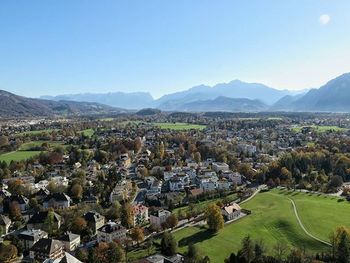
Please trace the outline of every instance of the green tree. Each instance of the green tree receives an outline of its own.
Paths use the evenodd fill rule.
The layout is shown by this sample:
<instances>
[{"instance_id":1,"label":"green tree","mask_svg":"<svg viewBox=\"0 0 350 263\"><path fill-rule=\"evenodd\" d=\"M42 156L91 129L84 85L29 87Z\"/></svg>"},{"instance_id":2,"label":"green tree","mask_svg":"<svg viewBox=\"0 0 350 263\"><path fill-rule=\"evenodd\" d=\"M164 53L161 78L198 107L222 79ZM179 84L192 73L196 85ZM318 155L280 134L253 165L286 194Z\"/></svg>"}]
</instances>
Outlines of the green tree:
<instances>
[{"instance_id":1,"label":"green tree","mask_svg":"<svg viewBox=\"0 0 350 263\"><path fill-rule=\"evenodd\" d=\"M176 254L178 246L177 242L171 233L165 231L161 240L161 244L160 245L162 254L166 255L167 256L171 256Z\"/></svg>"}]
</instances>

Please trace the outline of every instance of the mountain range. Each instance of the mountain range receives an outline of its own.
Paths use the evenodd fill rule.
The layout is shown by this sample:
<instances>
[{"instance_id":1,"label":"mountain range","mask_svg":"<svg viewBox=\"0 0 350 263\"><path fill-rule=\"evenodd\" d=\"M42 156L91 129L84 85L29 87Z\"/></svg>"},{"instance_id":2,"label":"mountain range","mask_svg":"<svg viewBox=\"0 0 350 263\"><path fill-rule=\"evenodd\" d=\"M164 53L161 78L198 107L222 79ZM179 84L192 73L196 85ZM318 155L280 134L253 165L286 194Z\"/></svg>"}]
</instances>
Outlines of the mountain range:
<instances>
[{"instance_id":1,"label":"mountain range","mask_svg":"<svg viewBox=\"0 0 350 263\"><path fill-rule=\"evenodd\" d=\"M0 91L0 117L16 117L66 115L84 115L127 112L124 108L139 109L148 108L146 112L159 110L185 112L212 112L216 111L235 112L287 111L324 112L350 112L350 73L346 73L330 81L319 88L301 92L293 92L286 90L277 90L262 84L254 83L248 83L237 80L211 87L203 85L194 87L184 91L166 95L156 100L148 93L143 92L129 93L88 94L62 95L54 97L47 96L37 99L23 97L4 91Z\"/></svg>"},{"instance_id":2,"label":"mountain range","mask_svg":"<svg viewBox=\"0 0 350 263\"><path fill-rule=\"evenodd\" d=\"M28 98L16 95L6 91L0 90L0 117L6 118L7 117L25 117L42 116L65 115L87 115L107 113L111 113L122 112L123 110L113 107L96 103L85 102L63 101L55 101L49 100Z\"/></svg>"},{"instance_id":3,"label":"mountain range","mask_svg":"<svg viewBox=\"0 0 350 263\"><path fill-rule=\"evenodd\" d=\"M254 100L258 99L262 102L270 106L286 95L293 95L301 93L306 91L291 91L274 89L262 84L256 83L247 83L239 80L235 80L228 83L223 83L212 86L201 85L193 87L187 90L166 95L165 95L158 99L154 99L149 93L143 92L130 93L118 92L113 93L97 94L88 93L84 94L75 94L52 96L44 96L41 98L59 101L60 100L95 102L117 107L129 109L156 108L163 110L170 111L181 110L186 104L193 103L200 100L212 100L218 97L224 97L241 99L242 98Z\"/></svg>"}]
</instances>

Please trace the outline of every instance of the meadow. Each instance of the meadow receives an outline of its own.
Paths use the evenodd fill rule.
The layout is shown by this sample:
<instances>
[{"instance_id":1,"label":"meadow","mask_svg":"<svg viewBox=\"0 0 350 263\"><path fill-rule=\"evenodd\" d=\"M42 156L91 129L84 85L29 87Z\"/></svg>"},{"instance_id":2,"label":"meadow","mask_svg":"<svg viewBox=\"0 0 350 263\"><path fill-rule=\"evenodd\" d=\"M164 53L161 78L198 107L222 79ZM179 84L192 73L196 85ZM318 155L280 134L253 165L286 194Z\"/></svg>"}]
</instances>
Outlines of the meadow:
<instances>
[{"instance_id":1,"label":"meadow","mask_svg":"<svg viewBox=\"0 0 350 263\"><path fill-rule=\"evenodd\" d=\"M317 132L321 133L333 131L336 132L343 132L348 130L346 128L342 128L337 126L323 126L313 125L309 127L313 128L316 132ZM309 126L302 126L300 127L294 127L293 126L292 131L298 133L302 131L302 128L307 127Z\"/></svg>"},{"instance_id":2,"label":"meadow","mask_svg":"<svg viewBox=\"0 0 350 263\"><path fill-rule=\"evenodd\" d=\"M344 225L350 228L350 203L336 197L318 194L312 194L275 189L268 192L260 193L246 203L242 204L242 208L251 210L252 214L227 225L216 234L212 234L205 226L200 226L188 227L180 230L173 233L179 244L179 252L186 252L189 244L195 243L203 255L208 255L212 262L223 262L226 257L232 252L237 252L241 246L241 240L248 235L255 240L261 240L264 244L268 254L273 254L275 245L279 243L285 244L289 248L295 247L313 253L329 250L328 246L312 238L305 233L298 222L290 199L294 200L300 218L305 228L313 235L325 241L329 241L329 235L339 226ZM140 255L142 251L138 251L135 255Z\"/></svg>"},{"instance_id":3,"label":"meadow","mask_svg":"<svg viewBox=\"0 0 350 263\"><path fill-rule=\"evenodd\" d=\"M16 134L17 135L21 136L28 135L38 135L44 133L50 133L54 131L59 131L59 129L46 129L42 130L28 131L27 131Z\"/></svg>"},{"instance_id":4,"label":"meadow","mask_svg":"<svg viewBox=\"0 0 350 263\"><path fill-rule=\"evenodd\" d=\"M202 130L206 128L206 126L204 125L195 124L187 123L175 122L177 123L153 123L153 125L158 127L162 129L179 130L192 130L190 129Z\"/></svg>"},{"instance_id":5,"label":"meadow","mask_svg":"<svg viewBox=\"0 0 350 263\"><path fill-rule=\"evenodd\" d=\"M14 152L5 153L0 155L0 161L4 161L9 164L12 160L15 161L19 161L28 159L32 157L40 154L40 151L12 151Z\"/></svg>"}]
</instances>

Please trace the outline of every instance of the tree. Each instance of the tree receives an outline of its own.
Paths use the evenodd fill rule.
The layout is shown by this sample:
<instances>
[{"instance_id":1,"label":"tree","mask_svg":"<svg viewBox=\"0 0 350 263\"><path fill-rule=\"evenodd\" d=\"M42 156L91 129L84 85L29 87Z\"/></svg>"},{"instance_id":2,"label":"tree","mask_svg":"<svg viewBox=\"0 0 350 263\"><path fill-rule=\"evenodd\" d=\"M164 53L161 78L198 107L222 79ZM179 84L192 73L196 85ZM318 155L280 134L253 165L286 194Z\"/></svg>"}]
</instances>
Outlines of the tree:
<instances>
[{"instance_id":1,"label":"tree","mask_svg":"<svg viewBox=\"0 0 350 263\"><path fill-rule=\"evenodd\" d=\"M217 232L224 227L224 220L219 207L215 204L209 204L206 211L206 215L207 223L210 229L213 231Z\"/></svg>"},{"instance_id":2,"label":"tree","mask_svg":"<svg viewBox=\"0 0 350 263\"><path fill-rule=\"evenodd\" d=\"M108 261L106 262L111 263L117 263L124 262L125 260L125 252L123 248L118 244L114 242L110 243L109 242L108 252L107 250Z\"/></svg>"},{"instance_id":3,"label":"tree","mask_svg":"<svg viewBox=\"0 0 350 263\"><path fill-rule=\"evenodd\" d=\"M166 255L167 256L171 256L176 254L178 245L177 242L171 233L165 231L161 240L161 246L160 244L162 254Z\"/></svg>"},{"instance_id":4,"label":"tree","mask_svg":"<svg viewBox=\"0 0 350 263\"><path fill-rule=\"evenodd\" d=\"M17 258L17 253L18 253L17 249L14 245L10 244L8 245L0 244L0 262L11 262L15 259Z\"/></svg>"},{"instance_id":5,"label":"tree","mask_svg":"<svg viewBox=\"0 0 350 263\"><path fill-rule=\"evenodd\" d=\"M240 258L242 258L248 263L252 262L254 258L254 245L249 235L242 240L242 247L238 254Z\"/></svg>"},{"instance_id":6,"label":"tree","mask_svg":"<svg viewBox=\"0 0 350 263\"><path fill-rule=\"evenodd\" d=\"M5 136L0 136L0 147L1 147L5 146L9 144L8 138Z\"/></svg>"},{"instance_id":7,"label":"tree","mask_svg":"<svg viewBox=\"0 0 350 263\"><path fill-rule=\"evenodd\" d=\"M112 220L116 220L119 219L121 211L121 206L119 202L117 201L113 203L109 209L107 213L107 215L108 219Z\"/></svg>"},{"instance_id":8,"label":"tree","mask_svg":"<svg viewBox=\"0 0 350 263\"><path fill-rule=\"evenodd\" d=\"M87 227L87 223L85 219L79 216L78 216L73 219L71 227L71 231L76 234L81 234Z\"/></svg>"},{"instance_id":9,"label":"tree","mask_svg":"<svg viewBox=\"0 0 350 263\"><path fill-rule=\"evenodd\" d=\"M185 257L185 263L199 263L202 259L200 253L198 249L194 244L190 244L188 247L188 251Z\"/></svg>"},{"instance_id":10,"label":"tree","mask_svg":"<svg viewBox=\"0 0 350 263\"><path fill-rule=\"evenodd\" d=\"M48 211L47 216L44 223L45 226L45 230L49 233L47 234L51 235L58 229L56 228L55 227L55 218L54 211L51 207Z\"/></svg>"},{"instance_id":11,"label":"tree","mask_svg":"<svg viewBox=\"0 0 350 263\"><path fill-rule=\"evenodd\" d=\"M19 205L18 202L14 201L10 203L9 208L9 214L11 219L14 220L21 220L22 216L21 210Z\"/></svg>"},{"instance_id":12,"label":"tree","mask_svg":"<svg viewBox=\"0 0 350 263\"><path fill-rule=\"evenodd\" d=\"M337 262L340 263L349 263L350 261L350 230L344 227L338 227L336 231L335 239L336 245L336 254Z\"/></svg>"},{"instance_id":13,"label":"tree","mask_svg":"<svg viewBox=\"0 0 350 263\"><path fill-rule=\"evenodd\" d=\"M71 193L73 198L76 199L80 200L81 198L82 200L83 189L81 185L76 183L76 184L73 185L71 189Z\"/></svg>"},{"instance_id":14,"label":"tree","mask_svg":"<svg viewBox=\"0 0 350 263\"><path fill-rule=\"evenodd\" d=\"M132 207L130 203L126 202L124 202L121 208L121 223L124 227L129 228L130 228L134 225L134 221L133 219L134 217Z\"/></svg>"},{"instance_id":15,"label":"tree","mask_svg":"<svg viewBox=\"0 0 350 263\"><path fill-rule=\"evenodd\" d=\"M175 214L171 214L166 220L166 225L172 229L177 226L178 222L178 219L176 215Z\"/></svg>"},{"instance_id":16,"label":"tree","mask_svg":"<svg viewBox=\"0 0 350 263\"><path fill-rule=\"evenodd\" d=\"M200 163L201 161L201 156L200 152L195 152L194 157L194 159L196 163Z\"/></svg>"},{"instance_id":17,"label":"tree","mask_svg":"<svg viewBox=\"0 0 350 263\"><path fill-rule=\"evenodd\" d=\"M132 229L130 235L132 239L133 240L137 242L138 246L140 245L138 244L144 240L144 232L142 228L136 227Z\"/></svg>"}]
</instances>

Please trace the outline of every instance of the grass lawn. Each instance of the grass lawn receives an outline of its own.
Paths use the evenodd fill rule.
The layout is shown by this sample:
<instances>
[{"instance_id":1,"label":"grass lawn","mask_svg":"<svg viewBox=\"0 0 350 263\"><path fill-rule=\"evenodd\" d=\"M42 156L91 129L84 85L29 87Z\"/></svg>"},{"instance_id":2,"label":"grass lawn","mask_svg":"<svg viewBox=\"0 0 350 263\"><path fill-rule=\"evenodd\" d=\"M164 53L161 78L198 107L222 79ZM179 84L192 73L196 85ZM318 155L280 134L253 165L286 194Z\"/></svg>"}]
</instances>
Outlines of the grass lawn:
<instances>
[{"instance_id":1,"label":"grass lawn","mask_svg":"<svg viewBox=\"0 0 350 263\"><path fill-rule=\"evenodd\" d=\"M21 136L24 135L37 135L43 133L50 133L54 131L59 131L59 129L47 129L43 130L29 131L28 131L16 134Z\"/></svg>"},{"instance_id":2,"label":"grass lawn","mask_svg":"<svg viewBox=\"0 0 350 263\"><path fill-rule=\"evenodd\" d=\"M11 152L3 154L0 155L0 161L4 161L9 164L12 160L14 161L18 161L25 160L29 158L40 154L40 151L13 151L15 152Z\"/></svg>"},{"instance_id":3,"label":"grass lawn","mask_svg":"<svg viewBox=\"0 0 350 263\"><path fill-rule=\"evenodd\" d=\"M226 226L216 234L209 232L205 226L188 227L173 233L179 244L179 252L186 253L188 245L192 243L196 244L203 255L208 255L212 262L223 262L229 255L233 251L237 252L241 245L241 241L245 236L250 235L253 240L262 240L266 246L267 253L273 254L273 247L278 243L282 243L290 247L304 248L309 252L318 252L328 250L327 246L313 239L305 234L299 225L295 216L291 202L288 198L293 199L296 204L299 216L305 227L309 232L315 236L328 241L329 234L339 226L344 225L350 227L350 203L346 201L339 201L339 198L330 196L288 191L276 189L265 193L260 193L250 201L242 205L242 207L251 210L252 214ZM141 256L147 256L139 251L136 253Z\"/></svg>"},{"instance_id":4,"label":"grass lawn","mask_svg":"<svg viewBox=\"0 0 350 263\"><path fill-rule=\"evenodd\" d=\"M323 126L313 125L309 127L311 127L312 128L317 132L321 133L330 131L341 132L347 131L347 129L346 128L342 128L337 126ZM301 132L303 127L308 127L308 126L303 126L301 127L294 127L293 126L292 131L297 133Z\"/></svg>"},{"instance_id":5,"label":"grass lawn","mask_svg":"<svg viewBox=\"0 0 350 263\"><path fill-rule=\"evenodd\" d=\"M193 129L202 130L206 128L206 126L204 125L195 124L187 123L183 123L177 122L175 123L153 123L153 125L158 127L162 129L179 130L189 130Z\"/></svg>"},{"instance_id":6,"label":"grass lawn","mask_svg":"<svg viewBox=\"0 0 350 263\"><path fill-rule=\"evenodd\" d=\"M350 203L337 197L319 194L309 194L297 192L279 191L278 194L287 196L295 201L300 219L301 219L305 227L309 232L317 237L328 241L330 233L335 230L339 226L344 225L350 228Z\"/></svg>"},{"instance_id":7,"label":"grass lawn","mask_svg":"<svg viewBox=\"0 0 350 263\"><path fill-rule=\"evenodd\" d=\"M53 148L62 145L65 147L68 145L63 145L63 142L57 141L31 141L33 142L23 143L19 149L21 151L27 151L34 147L36 147L40 146L44 143L48 143L51 148Z\"/></svg>"},{"instance_id":8,"label":"grass lawn","mask_svg":"<svg viewBox=\"0 0 350 263\"><path fill-rule=\"evenodd\" d=\"M95 132L94 131L94 130L90 128L91 129L87 129L80 131L79 132L79 133L85 135L83 136L92 137L93 136Z\"/></svg>"}]
</instances>

